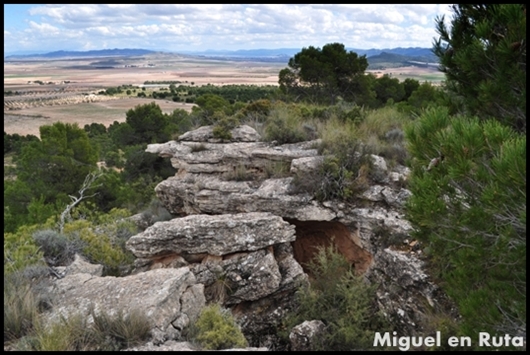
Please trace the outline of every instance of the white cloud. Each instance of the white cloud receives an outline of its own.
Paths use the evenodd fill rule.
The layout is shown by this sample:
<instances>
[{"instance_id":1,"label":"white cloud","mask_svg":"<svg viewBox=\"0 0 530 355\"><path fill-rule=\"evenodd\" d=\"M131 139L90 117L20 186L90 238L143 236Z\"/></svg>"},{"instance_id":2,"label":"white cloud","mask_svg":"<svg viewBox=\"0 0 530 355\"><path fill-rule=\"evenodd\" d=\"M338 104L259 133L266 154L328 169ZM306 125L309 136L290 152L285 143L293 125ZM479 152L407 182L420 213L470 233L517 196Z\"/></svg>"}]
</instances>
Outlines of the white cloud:
<instances>
[{"instance_id":1,"label":"white cloud","mask_svg":"<svg viewBox=\"0 0 530 355\"><path fill-rule=\"evenodd\" d=\"M339 42L350 48L390 48L398 46L430 47L434 36L436 36L434 20L435 16L452 13L448 5L412 4L399 5L351 4L311 4L307 5L285 4L256 4L252 5L232 4L123 4L88 4L84 5L35 5L29 12L32 17L24 31L4 33L4 49L15 48L21 43L34 43L34 46L67 45L71 47L62 49L80 50L88 46L95 48L104 44L117 47L137 47L141 45L156 49L174 50L179 49L238 49L321 46L333 42Z\"/></svg>"}]
</instances>

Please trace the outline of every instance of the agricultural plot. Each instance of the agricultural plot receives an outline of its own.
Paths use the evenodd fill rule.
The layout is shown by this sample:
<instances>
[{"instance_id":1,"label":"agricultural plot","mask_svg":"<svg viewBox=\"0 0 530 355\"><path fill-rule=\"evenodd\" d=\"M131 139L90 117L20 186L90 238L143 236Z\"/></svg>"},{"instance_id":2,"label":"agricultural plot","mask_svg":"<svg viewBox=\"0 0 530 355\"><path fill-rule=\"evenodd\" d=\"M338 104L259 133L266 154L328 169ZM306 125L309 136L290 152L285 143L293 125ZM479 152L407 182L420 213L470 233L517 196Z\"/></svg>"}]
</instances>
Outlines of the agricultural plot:
<instances>
[{"instance_id":1,"label":"agricultural plot","mask_svg":"<svg viewBox=\"0 0 530 355\"><path fill-rule=\"evenodd\" d=\"M115 121L124 122L127 110L139 105L155 101L164 112L170 113L176 109L184 109L190 111L193 104L148 98L97 95L102 90L123 85L143 86L145 82L171 82L197 86L209 84L218 85L278 85L279 71L287 67L286 63L242 61L232 61L164 54L157 54L148 56L120 58L98 58L22 61L12 61L4 62L4 130L9 134L28 134L39 135L39 126L59 121L67 123L78 123L80 127L92 123L101 123L107 126ZM443 75L430 68L408 67L375 71L379 75L390 72L401 80L410 77L421 81L428 80L436 82L438 74L441 81Z\"/></svg>"}]
</instances>

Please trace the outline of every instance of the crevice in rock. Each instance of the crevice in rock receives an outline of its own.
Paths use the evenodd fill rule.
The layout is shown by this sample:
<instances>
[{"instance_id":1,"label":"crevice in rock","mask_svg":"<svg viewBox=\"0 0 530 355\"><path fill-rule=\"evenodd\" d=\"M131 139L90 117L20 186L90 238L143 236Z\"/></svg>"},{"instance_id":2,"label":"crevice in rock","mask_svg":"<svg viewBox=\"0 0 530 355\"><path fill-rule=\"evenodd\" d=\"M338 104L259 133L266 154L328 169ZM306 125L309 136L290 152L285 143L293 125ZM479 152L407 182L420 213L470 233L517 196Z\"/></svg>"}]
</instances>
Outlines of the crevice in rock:
<instances>
[{"instance_id":1,"label":"crevice in rock","mask_svg":"<svg viewBox=\"0 0 530 355\"><path fill-rule=\"evenodd\" d=\"M373 259L372 255L354 242L354 234L344 224L334 221L302 221L291 219L284 219L289 223L295 225L296 229L296 240L292 243L294 258L302 267L306 273L310 274L307 265L316 256L319 247L328 247L333 243L341 254L355 267L356 273L363 275L371 264Z\"/></svg>"}]
</instances>

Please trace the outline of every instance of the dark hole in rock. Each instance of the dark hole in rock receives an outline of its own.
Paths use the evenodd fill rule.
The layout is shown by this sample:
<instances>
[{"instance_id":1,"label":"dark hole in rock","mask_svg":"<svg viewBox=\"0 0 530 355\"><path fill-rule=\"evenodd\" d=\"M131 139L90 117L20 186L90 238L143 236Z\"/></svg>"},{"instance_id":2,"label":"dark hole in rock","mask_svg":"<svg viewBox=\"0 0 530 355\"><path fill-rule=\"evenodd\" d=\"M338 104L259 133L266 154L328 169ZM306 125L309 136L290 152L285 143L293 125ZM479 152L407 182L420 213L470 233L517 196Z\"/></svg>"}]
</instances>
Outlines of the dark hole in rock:
<instances>
[{"instance_id":1,"label":"dark hole in rock","mask_svg":"<svg viewBox=\"0 0 530 355\"><path fill-rule=\"evenodd\" d=\"M337 249L354 267L357 274L363 274L368 268L372 261L372 255L354 242L354 236L346 226L339 222L315 221L304 221L285 219L288 222L296 226L296 240L292 242L294 257L303 268L305 272L309 274L307 264L310 261L316 256L319 247L327 247L334 243Z\"/></svg>"}]
</instances>

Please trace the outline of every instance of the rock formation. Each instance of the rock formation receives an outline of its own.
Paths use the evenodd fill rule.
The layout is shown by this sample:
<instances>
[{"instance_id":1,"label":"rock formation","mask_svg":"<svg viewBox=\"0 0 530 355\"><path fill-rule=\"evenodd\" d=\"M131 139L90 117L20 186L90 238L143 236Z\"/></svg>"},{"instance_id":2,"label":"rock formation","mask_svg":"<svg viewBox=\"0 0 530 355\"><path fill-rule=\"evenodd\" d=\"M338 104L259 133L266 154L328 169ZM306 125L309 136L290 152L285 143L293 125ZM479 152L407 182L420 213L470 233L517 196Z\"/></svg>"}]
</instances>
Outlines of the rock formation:
<instances>
[{"instance_id":1,"label":"rock formation","mask_svg":"<svg viewBox=\"0 0 530 355\"><path fill-rule=\"evenodd\" d=\"M294 262L304 266L314 255L317 247L334 243L339 251L368 279L380 285L378 295L380 306L389 317L398 323L404 334L415 334L422 331L428 313L447 306L445 298L424 271L417 242L410 240L411 225L404 219L402 208L410 192L398 186L400 181L406 180L410 170L399 165L390 172L384 158L372 155L373 168L378 179L365 191L359 194L357 204L334 201L319 202L307 193L294 193L294 173L310 174L324 158L318 155L319 140L294 144L277 145L261 142L256 132L246 125L232 130L233 142L222 142L214 138L211 127L204 127L181 136L177 141L149 145L146 151L170 158L172 164L179 172L161 183L155 189L159 198L174 216L239 216L251 213L264 212L277 216L295 227L295 239L282 245ZM249 314L241 311L244 307L247 312L254 307L241 304L250 301L258 302L257 297L244 298L232 296L225 298L225 303L248 320ZM211 269L203 263L191 268L200 274ZM289 172L278 177L268 172L280 170L278 166ZM237 277L225 271L230 283L235 285ZM152 234L153 228L161 229L160 225L146 229ZM152 263L157 266L157 259L152 255ZM223 260L223 271L228 262ZM277 234L271 230L270 237ZM207 286L212 281L204 281ZM145 255L136 255L145 259Z\"/></svg>"},{"instance_id":2,"label":"rock formation","mask_svg":"<svg viewBox=\"0 0 530 355\"><path fill-rule=\"evenodd\" d=\"M219 302L230 309L238 319L251 346L274 348L277 341L276 326L292 306L294 293L301 284L308 282L306 263L312 259L318 247L333 244L354 266L356 271L378 285L377 297L381 309L399 328L403 335L414 335L423 332L429 314L450 307L442 293L425 272L418 243L410 239L411 226L404 218L402 207L410 193L398 183L407 179L408 169L399 165L390 172L383 157L371 156L377 178L368 189L359 193L355 203L333 200L319 202L311 194L296 192L294 174L312 174L324 157L317 155L318 140L293 144L277 145L261 142L258 133L248 126L240 126L232 130L232 141L224 142L214 137L211 125L184 134L176 141L148 145L147 151L170 159L177 171L176 175L160 183L155 190L159 198L175 218L149 226L144 231L128 240L127 247L137 257L134 275L121 278L100 277L87 274L58 280L56 287L59 293L74 299L67 307L84 309L90 301L106 308L139 307L152 315L155 322L157 345L178 339L181 330L198 315L197 309L209 302Z\"/></svg>"}]
</instances>

